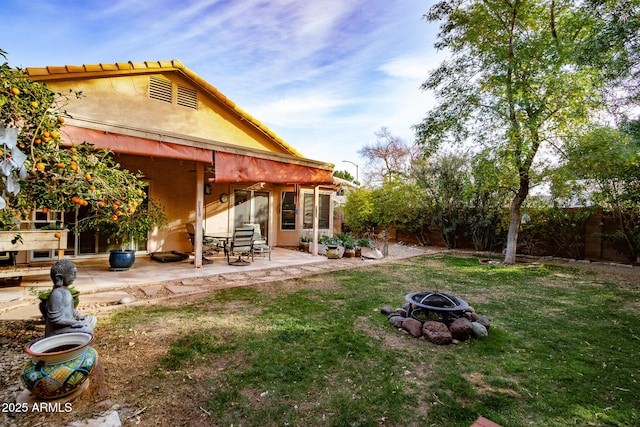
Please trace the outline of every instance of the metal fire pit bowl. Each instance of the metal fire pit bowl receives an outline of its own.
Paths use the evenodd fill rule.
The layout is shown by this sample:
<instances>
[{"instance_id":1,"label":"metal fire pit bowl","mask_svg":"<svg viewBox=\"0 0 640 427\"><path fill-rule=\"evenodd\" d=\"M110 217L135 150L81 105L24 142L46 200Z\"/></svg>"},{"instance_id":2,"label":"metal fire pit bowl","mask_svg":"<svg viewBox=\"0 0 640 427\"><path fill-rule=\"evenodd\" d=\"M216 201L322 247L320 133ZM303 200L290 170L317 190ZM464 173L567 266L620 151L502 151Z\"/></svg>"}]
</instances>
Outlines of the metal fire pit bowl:
<instances>
[{"instance_id":1,"label":"metal fire pit bowl","mask_svg":"<svg viewBox=\"0 0 640 427\"><path fill-rule=\"evenodd\" d=\"M463 316L465 309L469 307L468 303L460 298L444 293L432 291L423 291L406 294L405 298L409 305L407 316L423 322L429 319L430 314L435 314L441 317L442 321L448 325L452 322L452 318L455 319Z\"/></svg>"}]
</instances>

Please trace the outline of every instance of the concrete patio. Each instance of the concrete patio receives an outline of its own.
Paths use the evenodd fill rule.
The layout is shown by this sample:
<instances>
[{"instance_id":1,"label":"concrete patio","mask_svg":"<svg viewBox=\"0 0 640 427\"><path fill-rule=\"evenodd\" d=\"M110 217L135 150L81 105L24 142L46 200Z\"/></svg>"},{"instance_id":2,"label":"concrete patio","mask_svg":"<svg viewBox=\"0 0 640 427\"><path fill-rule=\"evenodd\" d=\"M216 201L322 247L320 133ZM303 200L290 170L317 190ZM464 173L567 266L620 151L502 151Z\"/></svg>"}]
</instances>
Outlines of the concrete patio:
<instances>
[{"instance_id":1,"label":"concrete patio","mask_svg":"<svg viewBox=\"0 0 640 427\"><path fill-rule=\"evenodd\" d=\"M271 259L258 257L250 264L245 266L227 265L226 257L219 255L210 258L215 262L196 268L191 264L192 258L183 261L164 263L152 260L147 256L138 256L132 269L125 271L110 271L107 259L73 260L78 269L74 287L81 292L79 311L84 313L107 310L124 305L147 304L153 301L209 292L221 289L304 276L330 271L342 270L409 257L424 255L435 251L401 245L392 245L386 258L378 260L355 258L330 259L291 249L273 248ZM31 293L32 287L41 290L52 288L52 283L47 274L36 276L25 276L19 286L0 286L0 320L20 320L39 316L37 297Z\"/></svg>"}]
</instances>

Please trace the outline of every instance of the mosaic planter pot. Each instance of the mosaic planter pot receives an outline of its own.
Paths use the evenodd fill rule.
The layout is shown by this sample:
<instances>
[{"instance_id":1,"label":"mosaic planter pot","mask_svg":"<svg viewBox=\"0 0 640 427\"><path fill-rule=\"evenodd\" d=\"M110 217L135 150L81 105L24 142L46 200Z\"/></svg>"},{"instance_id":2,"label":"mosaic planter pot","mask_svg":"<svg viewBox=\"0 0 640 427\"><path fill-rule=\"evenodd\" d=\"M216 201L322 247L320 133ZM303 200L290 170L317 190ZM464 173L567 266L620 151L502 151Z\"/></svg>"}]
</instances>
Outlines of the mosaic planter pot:
<instances>
[{"instance_id":1,"label":"mosaic planter pot","mask_svg":"<svg viewBox=\"0 0 640 427\"><path fill-rule=\"evenodd\" d=\"M98 360L97 352L89 345L94 341L91 334L76 332L57 335L32 341L25 347L25 351L31 356L31 360L26 365L21 375L21 379L26 388L39 398L44 399L54 399L69 395L78 389L84 382L92 371Z\"/></svg>"}]
</instances>

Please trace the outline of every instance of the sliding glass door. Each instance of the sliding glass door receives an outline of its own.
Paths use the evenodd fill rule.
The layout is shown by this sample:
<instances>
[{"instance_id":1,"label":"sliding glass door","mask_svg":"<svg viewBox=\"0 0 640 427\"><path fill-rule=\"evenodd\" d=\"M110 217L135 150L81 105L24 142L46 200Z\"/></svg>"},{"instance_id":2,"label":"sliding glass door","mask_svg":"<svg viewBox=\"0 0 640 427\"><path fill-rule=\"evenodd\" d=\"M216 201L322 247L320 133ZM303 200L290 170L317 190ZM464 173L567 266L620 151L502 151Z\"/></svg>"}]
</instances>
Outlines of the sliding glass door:
<instances>
[{"instance_id":1,"label":"sliding glass door","mask_svg":"<svg viewBox=\"0 0 640 427\"><path fill-rule=\"evenodd\" d=\"M236 190L234 193L234 220L233 227L235 228L247 223L260 224L261 234L265 240L268 234L269 214L269 192L248 190Z\"/></svg>"}]
</instances>

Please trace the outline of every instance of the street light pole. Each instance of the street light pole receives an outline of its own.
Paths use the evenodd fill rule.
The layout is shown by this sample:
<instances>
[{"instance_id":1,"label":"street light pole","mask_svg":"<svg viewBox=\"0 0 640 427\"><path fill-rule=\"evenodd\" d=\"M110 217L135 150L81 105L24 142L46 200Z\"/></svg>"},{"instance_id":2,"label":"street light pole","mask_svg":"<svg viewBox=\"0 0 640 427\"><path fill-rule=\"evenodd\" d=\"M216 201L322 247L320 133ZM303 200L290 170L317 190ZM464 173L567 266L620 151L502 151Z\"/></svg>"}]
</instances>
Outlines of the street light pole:
<instances>
[{"instance_id":1,"label":"street light pole","mask_svg":"<svg viewBox=\"0 0 640 427\"><path fill-rule=\"evenodd\" d=\"M344 160L342 162L350 163L356 167L356 183L359 184L359 175L358 177L359 172L359 168L358 164L355 163L350 161Z\"/></svg>"}]
</instances>

